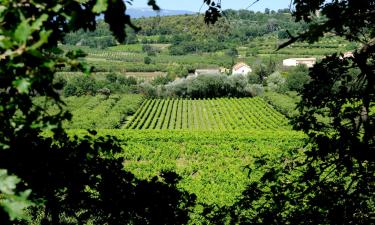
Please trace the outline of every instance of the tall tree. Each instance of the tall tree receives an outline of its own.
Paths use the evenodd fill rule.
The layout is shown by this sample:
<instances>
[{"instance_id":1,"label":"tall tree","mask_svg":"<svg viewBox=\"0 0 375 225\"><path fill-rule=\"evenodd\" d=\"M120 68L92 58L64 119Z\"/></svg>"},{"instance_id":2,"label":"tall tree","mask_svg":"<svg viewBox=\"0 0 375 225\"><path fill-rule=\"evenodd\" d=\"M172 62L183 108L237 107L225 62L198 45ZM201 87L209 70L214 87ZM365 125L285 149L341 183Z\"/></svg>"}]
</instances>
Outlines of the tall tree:
<instances>
[{"instance_id":1,"label":"tall tree","mask_svg":"<svg viewBox=\"0 0 375 225\"><path fill-rule=\"evenodd\" d=\"M218 224L228 222L243 224L374 224L375 194L375 98L375 1L337 0L326 1L320 0L294 0L293 8L296 21L305 21L309 26L305 32L295 35L289 34L290 40L280 46L282 48L298 41L314 42L328 33L343 37L349 41L361 43L359 49L353 49L354 57L346 57L341 52L326 57L309 71L310 80L300 92L302 98L298 106L300 115L294 122L295 128L307 133L308 141L305 149L286 152L275 162L267 156L259 157L251 171L264 171L259 182L252 182L239 202L233 207L221 209L219 213L213 215L213 220Z\"/></svg>"},{"instance_id":2,"label":"tall tree","mask_svg":"<svg viewBox=\"0 0 375 225\"><path fill-rule=\"evenodd\" d=\"M80 62L78 58L86 55L80 51L72 51L65 53L58 49L58 43L62 41L65 34L79 29L95 30L97 16L104 13L104 19L119 42L124 42L126 38L125 27L130 27L137 30L126 13L126 6L123 0L92 0L86 1L68 0L64 1L54 0L43 1L27 0L20 1L0 0L0 169L0 224L15 224L15 220L30 218L23 210L33 202L33 206L31 216L36 216L35 220L41 224L85 224L89 222L95 224L185 224L188 220L189 207L194 204L194 196L177 190L178 175L164 172L162 180L155 178L150 181L141 181L123 170L123 159L113 157L115 153L121 151L121 147L116 139L111 137L98 137L93 130L81 137L70 137L62 127L62 121L71 118L71 114L63 109L64 104L58 93L61 85L53 82L54 74L60 67L69 67L73 70L79 70L89 73L91 69ZM58 113L50 115L45 108L34 104L33 99L35 95L43 96L54 103L60 109ZM154 10L158 9L155 1L151 0L147 2ZM16 174L19 178L7 174ZM181 204L187 208L180 209Z\"/></svg>"}]
</instances>

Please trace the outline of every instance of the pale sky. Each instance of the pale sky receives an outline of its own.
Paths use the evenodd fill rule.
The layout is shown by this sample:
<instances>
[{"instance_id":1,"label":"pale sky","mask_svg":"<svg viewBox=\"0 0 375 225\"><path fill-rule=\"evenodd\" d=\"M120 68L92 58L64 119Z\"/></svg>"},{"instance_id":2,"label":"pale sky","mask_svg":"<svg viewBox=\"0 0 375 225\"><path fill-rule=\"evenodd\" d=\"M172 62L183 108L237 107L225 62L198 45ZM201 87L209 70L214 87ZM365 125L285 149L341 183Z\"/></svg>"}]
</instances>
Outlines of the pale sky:
<instances>
[{"instance_id":1,"label":"pale sky","mask_svg":"<svg viewBox=\"0 0 375 225\"><path fill-rule=\"evenodd\" d=\"M162 9L185 10L196 12L198 12L201 6L202 6L203 0L156 0L158 4ZM288 8L291 0L261 0L255 4L251 7L247 9L254 11L264 11L265 8L268 8L272 10L276 10L281 9ZM222 9L245 9L251 5L255 0L222 0ZM147 4L147 0L134 0L131 7L142 8L148 7ZM205 8L201 9L204 10Z\"/></svg>"}]
</instances>

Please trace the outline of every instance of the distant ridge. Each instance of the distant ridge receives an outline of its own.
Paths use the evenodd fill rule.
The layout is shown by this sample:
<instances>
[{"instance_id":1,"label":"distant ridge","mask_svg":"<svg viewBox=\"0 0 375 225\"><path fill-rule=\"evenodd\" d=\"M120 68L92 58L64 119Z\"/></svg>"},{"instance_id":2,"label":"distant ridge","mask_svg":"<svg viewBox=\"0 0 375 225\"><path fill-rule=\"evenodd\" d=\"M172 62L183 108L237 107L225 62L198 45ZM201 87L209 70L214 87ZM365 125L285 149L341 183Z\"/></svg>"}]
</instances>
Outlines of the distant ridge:
<instances>
[{"instance_id":1,"label":"distant ridge","mask_svg":"<svg viewBox=\"0 0 375 225\"><path fill-rule=\"evenodd\" d=\"M152 9L148 8L128 8L126 12L129 15L133 18L151 17L160 16L168 16L181 15L190 14L194 14L196 13L191 11L177 10L169 10L163 9L158 12L159 11L153 11Z\"/></svg>"}]
</instances>

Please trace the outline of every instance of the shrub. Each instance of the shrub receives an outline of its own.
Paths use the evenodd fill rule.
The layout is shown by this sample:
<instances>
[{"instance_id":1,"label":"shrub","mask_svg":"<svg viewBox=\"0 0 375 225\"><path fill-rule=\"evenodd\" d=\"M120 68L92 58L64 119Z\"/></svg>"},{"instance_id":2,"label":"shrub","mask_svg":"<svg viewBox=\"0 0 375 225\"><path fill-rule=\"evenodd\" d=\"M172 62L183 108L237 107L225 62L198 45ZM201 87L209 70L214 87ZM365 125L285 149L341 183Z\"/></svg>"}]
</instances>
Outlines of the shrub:
<instances>
[{"instance_id":1,"label":"shrub","mask_svg":"<svg viewBox=\"0 0 375 225\"><path fill-rule=\"evenodd\" d=\"M289 72L289 74L287 77L286 84L289 90L292 91L299 91L303 90L304 85L310 82L310 78L308 74L308 69L307 67L303 65L300 65L296 67L296 68Z\"/></svg>"},{"instance_id":2,"label":"shrub","mask_svg":"<svg viewBox=\"0 0 375 225\"><path fill-rule=\"evenodd\" d=\"M117 79L118 79L116 74L112 73L110 73L106 75L106 80L111 83L116 83Z\"/></svg>"},{"instance_id":3,"label":"shrub","mask_svg":"<svg viewBox=\"0 0 375 225\"><path fill-rule=\"evenodd\" d=\"M185 66L179 65L173 64L175 65L172 65L167 68L167 72L170 79L174 80L177 77L183 78L188 76L189 72L188 68Z\"/></svg>"},{"instance_id":4,"label":"shrub","mask_svg":"<svg viewBox=\"0 0 375 225\"><path fill-rule=\"evenodd\" d=\"M266 66L262 64L258 65L257 65L252 73L255 75L253 76L257 76L257 78L260 82L261 83L263 82L265 78L268 74L268 72Z\"/></svg>"},{"instance_id":5,"label":"shrub","mask_svg":"<svg viewBox=\"0 0 375 225\"><path fill-rule=\"evenodd\" d=\"M157 96L156 88L150 84L148 83L142 83L140 86L140 93L141 93L148 97L153 97Z\"/></svg>"},{"instance_id":6,"label":"shrub","mask_svg":"<svg viewBox=\"0 0 375 225\"><path fill-rule=\"evenodd\" d=\"M67 81L64 77L60 76L56 76L53 82L53 85L56 90L63 90L66 85L67 85Z\"/></svg>"},{"instance_id":7,"label":"shrub","mask_svg":"<svg viewBox=\"0 0 375 225\"><path fill-rule=\"evenodd\" d=\"M97 86L95 81L92 77L84 76L79 76L71 79L68 83L64 89L64 95L67 96L71 96L76 95L74 96L91 95L95 95L97 90L96 86Z\"/></svg>"},{"instance_id":8,"label":"shrub","mask_svg":"<svg viewBox=\"0 0 375 225\"><path fill-rule=\"evenodd\" d=\"M77 89L73 84L69 83L64 87L63 92L64 92L64 96L68 97L71 96L75 96L77 92Z\"/></svg>"},{"instance_id":9,"label":"shrub","mask_svg":"<svg viewBox=\"0 0 375 225\"><path fill-rule=\"evenodd\" d=\"M270 91L281 92L285 91L285 86L286 80L279 72L275 72L268 76L266 80L267 86L267 87Z\"/></svg>"},{"instance_id":10,"label":"shrub","mask_svg":"<svg viewBox=\"0 0 375 225\"><path fill-rule=\"evenodd\" d=\"M189 77L176 80L164 86L166 90L159 96L176 97L205 98L221 97L228 96L226 97L234 96L238 97L251 96L250 92L246 89L247 85L247 77L240 75L236 75L228 76L221 74L213 74L209 75L202 75L195 77Z\"/></svg>"},{"instance_id":11,"label":"shrub","mask_svg":"<svg viewBox=\"0 0 375 225\"><path fill-rule=\"evenodd\" d=\"M149 63L150 65L152 61L150 57L146 56L144 59L144 63L148 65Z\"/></svg>"},{"instance_id":12,"label":"shrub","mask_svg":"<svg viewBox=\"0 0 375 225\"><path fill-rule=\"evenodd\" d=\"M174 80L169 76L159 76L155 77L152 81L151 84L156 86L159 85L165 85Z\"/></svg>"},{"instance_id":13,"label":"shrub","mask_svg":"<svg viewBox=\"0 0 375 225\"><path fill-rule=\"evenodd\" d=\"M226 82L228 86L228 96L243 97L244 97L250 94L246 91L246 87L248 83L248 79L246 76L240 75L232 75L227 78Z\"/></svg>"},{"instance_id":14,"label":"shrub","mask_svg":"<svg viewBox=\"0 0 375 225\"><path fill-rule=\"evenodd\" d=\"M247 77L248 77L248 83L251 84L262 84L262 81L257 73L253 72L251 73L249 73Z\"/></svg>"},{"instance_id":15,"label":"shrub","mask_svg":"<svg viewBox=\"0 0 375 225\"><path fill-rule=\"evenodd\" d=\"M130 77L132 76L126 77L121 76L117 77L117 80L119 84L129 86L133 85L137 85L137 79L134 77Z\"/></svg>"},{"instance_id":16,"label":"shrub","mask_svg":"<svg viewBox=\"0 0 375 225\"><path fill-rule=\"evenodd\" d=\"M246 93L247 93L253 97L257 96L261 96L264 92L264 87L260 84L248 84L245 89Z\"/></svg>"},{"instance_id":17,"label":"shrub","mask_svg":"<svg viewBox=\"0 0 375 225\"><path fill-rule=\"evenodd\" d=\"M233 47L234 48L231 48L225 51L225 54L228 56L233 57L237 57L239 54L237 49Z\"/></svg>"},{"instance_id":18,"label":"shrub","mask_svg":"<svg viewBox=\"0 0 375 225\"><path fill-rule=\"evenodd\" d=\"M98 93L106 96L110 96L111 94L111 90L107 88L103 88L101 89L100 89L96 92Z\"/></svg>"}]
</instances>

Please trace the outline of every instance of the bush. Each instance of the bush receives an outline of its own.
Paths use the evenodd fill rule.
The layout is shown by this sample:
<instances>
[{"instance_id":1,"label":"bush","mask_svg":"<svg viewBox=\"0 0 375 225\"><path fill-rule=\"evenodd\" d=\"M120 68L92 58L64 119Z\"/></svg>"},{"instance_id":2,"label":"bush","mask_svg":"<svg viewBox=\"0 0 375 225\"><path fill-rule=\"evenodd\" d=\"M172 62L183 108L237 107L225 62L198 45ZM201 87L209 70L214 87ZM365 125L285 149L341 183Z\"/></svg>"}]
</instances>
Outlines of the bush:
<instances>
[{"instance_id":1,"label":"bush","mask_svg":"<svg viewBox=\"0 0 375 225\"><path fill-rule=\"evenodd\" d=\"M262 84L262 81L257 73L253 72L251 73L249 73L248 76L248 83L251 84Z\"/></svg>"},{"instance_id":2,"label":"bush","mask_svg":"<svg viewBox=\"0 0 375 225\"><path fill-rule=\"evenodd\" d=\"M289 74L287 77L286 84L287 88L291 91L296 91L298 92L303 90L304 85L310 82L310 78L308 74L308 69L307 67L303 65L300 65L296 67L296 68L289 72Z\"/></svg>"},{"instance_id":3,"label":"bush","mask_svg":"<svg viewBox=\"0 0 375 225\"><path fill-rule=\"evenodd\" d=\"M137 79L134 77L126 77L121 76L117 77L117 80L119 84L129 86L133 85L137 85Z\"/></svg>"},{"instance_id":4,"label":"bush","mask_svg":"<svg viewBox=\"0 0 375 225\"><path fill-rule=\"evenodd\" d=\"M146 65L151 64L152 61L150 57L146 56L144 59L144 62Z\"/></svg>"},{"instance_id":5,"label":"bush","mask_svg":"<svg viewBox=\"0 0 375 225\"><path fill-rule=\"evenodd\" d=\"M64 90L63 88L64 96L68 97L73 96L75 96L77 92L77 89L73 84L69 83L64 87Z\"/></svg>"},{"instance_id":6,"label":"bush","mask_svg":"<svg viewBox=\"0 0 375 225\"><path fill-rule=\"evenodd\" d=\"M279 72L275 72L271 74L271 75L267 77L266 81L268 90L278 92L284 92L286 88L285 87L286 80Z\"/></svg>"},{"instance_id":7,"label":"bush","mask_svg":"<svg viewBox=\"0 0 375 225\"><path fill-rule=\"evenodd\" d=\"M116 83L117 79L118 79L116 74L112 73L110 73L106 75L106 80L111 83Z\"/></svg>"},{"instance_id":8,"label":"bush","mask_svg":"<svg viewBox=\"0 0 375 225\"><path fill-rule=\"evenodd\" d=\"M56 90L63 90L66 85L67 85L67 81L64 77L60 76L56 76L53 82L53 85Z\"/></svg>"},{"instance_id":9,"label":"bush","mask_svg":"<svg viewBox=\"0 0 375 225\"><path fill-rule=\"evenodd\" d=\"M248 79L246 76L240 75L232 75L227 78L226 82L228 86L228 96L241 97L251 96L249 92L247 92L246 88L248 84Z\"/></svg>"},{"instance_id":10,"label":"bush","mask_svg":"<svg viewBox=\"0 0 375 225\"><path fill-rule=\"evenodd\" d=\"M66 96L70 96L95 95L97 90L96 86L97 86L95 81L92 77L84 76L79 76L71 79L65 87L64 90L64 95Z\"/></svg>"},{"instance_id":11,"label":"bush","mask_svg":"<svg viewBox=\"0 0 375 225\"><path fill-rule=\"evenodd\" d=\"M100 89L96 92L100 94L101 94L105 96L110 96L111 94L111 90L107 88L104 88Z\"/></svg>"},{"instance_id":12,"label":"bush","mask_svg":"<svg viewBox=\"0 0 375 225\"><path fill-rule=\"evenodd\" d=\"M261 96L264 92L264 87L260 84L248 84L245 89L245 92L252 96L253 97L257 96Z\"/></svg>"},{"instance_id":13,"label":"bush","mask_svg":"<svg viewBox=\"0 0 375 225\"><path fill-rule=\"evenodd\" d=\"M167 68L168 77L172 80L173 80L177 77L184 78L188 76L189 72L188 68L185 66L180 65L176 64L178 65L172 65Z\"/></svg>"},{"instance_id":14,"label":"bush","mask_svg":"<svg viewBox=\"0 0 375 225\"><path fill-rule=\"evenodd\" d=\"M238 75L227 76L222 74L213 74L209 75L202 75L195 77L189 77L176 80L164 86L164 91L160 89L161 93L157 97L179 97L202 98L227 97L233 96L238 97L252 96L247 89L247 80L246 76Z\"/></svg>"},{"instance_id":15,"label":"bush","mask_svg":"<svg viewBox=\"0 0 375 225\"><path fill-rule=\"evenodd\" d=\"M155 48L150 45L145 44L145 45L142 46L142 50L145 54L146 52L148 56L156 56L156 53L160 53L160 50L156 48Z\"/></svg>"},{"instance_id":16,"label":"bush","mask_svg":"<svg viewBox=\"0 0 375 225\"><path fill-rule=\"evenodd\" d=\"M228 56L233 57L237 57L239 54L237 49L235 48L231 48L227 50L226 49L225 54Z\"/></svg>"},{"instance_id":17,"label":"bush","mask_svg":"<svg viewBox=\"0 0 375 225\"><path fill-rule=\"evenodd\" d=\"M140 93L144 94L147 97L153 97L157 96L157 92L155 87L148 83L144 83L140 85Z\"/></svg>"},{"instance_id":18,"label":"bush","mask_svg":"<svg viewBox=\"0 0 375 225\"><path fill-rule=\"evenodd\" d=\"M169 76L158 76L152 80L151 84L156 86L159 85L165 85L174 80Z\"/></svg>"},{"instance_id":19,"label":"bush","mask_svg":"<svg viewBox=\"0 0 375 225\"><path fill-rule=\"evenodd\" d=\"M261 84L264 81L265 77L269 76L268 71L265 65L261 64L255 67L253 72L252 73L258 78L256 78Z\"/></svg>"}]
</instances>

